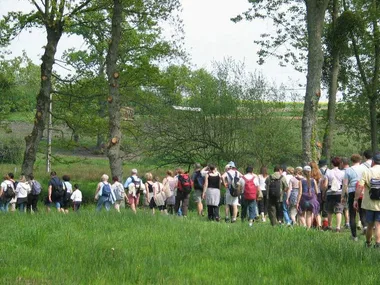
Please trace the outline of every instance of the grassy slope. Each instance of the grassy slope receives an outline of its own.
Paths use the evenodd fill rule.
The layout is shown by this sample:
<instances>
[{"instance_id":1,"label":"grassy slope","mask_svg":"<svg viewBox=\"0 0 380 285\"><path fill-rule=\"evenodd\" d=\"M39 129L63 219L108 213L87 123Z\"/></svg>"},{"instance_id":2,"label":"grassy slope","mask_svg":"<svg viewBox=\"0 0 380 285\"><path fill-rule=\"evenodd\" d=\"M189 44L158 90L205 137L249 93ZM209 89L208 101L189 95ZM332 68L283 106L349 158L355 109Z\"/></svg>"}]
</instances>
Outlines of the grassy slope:
<instances>
[{"instance_id":1,"label":"grassy slope","mask_svg":"<svg viewBox=\"0 0 380 285\"><path fill-rule=\"evenodd\" d=\"M0 237L0 265L2 269L0 276L0 283L39 284L128 284L132 283L149 284L216 284L273 284L277 283L314 284L374 284L378 281L379 273L374 267L380 260L380 252L373 249L365 249L361 242L356 244L350 241L348 233L335 234L327 232L306 231L300 228L273 228L266 224L255 224L254 228L248 228L246 224L209 223L193 216L185 220L177 217L155 216L142 212L135 216L128 211L118 214L114 212L96 214L91 206L78 215L72 213L66 216L55 213L34 215L7 214L1 216L3 233Z\"/></svg>"}]
</instances>

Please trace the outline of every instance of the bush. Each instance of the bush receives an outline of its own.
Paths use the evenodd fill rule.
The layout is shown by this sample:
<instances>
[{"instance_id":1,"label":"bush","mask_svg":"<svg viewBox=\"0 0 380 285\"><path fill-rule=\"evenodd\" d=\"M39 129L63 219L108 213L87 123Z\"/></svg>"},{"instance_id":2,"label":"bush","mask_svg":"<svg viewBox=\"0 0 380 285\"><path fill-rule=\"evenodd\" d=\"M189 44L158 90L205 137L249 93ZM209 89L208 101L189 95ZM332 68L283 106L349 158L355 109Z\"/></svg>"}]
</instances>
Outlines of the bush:
<instances>
[{"instance_id":1,"label":"bush","mask_svg":"<svg viewBox=\"0 0 380 285\"><path fill-rule=\"evenodd\" d=\"M23 155L23 147L24 147L20 141L17 141L13 139L9 139L11 140L1 142L0 145L0 161L3 163L17 164L21 163Z\"/></svg>"}]
</instances>

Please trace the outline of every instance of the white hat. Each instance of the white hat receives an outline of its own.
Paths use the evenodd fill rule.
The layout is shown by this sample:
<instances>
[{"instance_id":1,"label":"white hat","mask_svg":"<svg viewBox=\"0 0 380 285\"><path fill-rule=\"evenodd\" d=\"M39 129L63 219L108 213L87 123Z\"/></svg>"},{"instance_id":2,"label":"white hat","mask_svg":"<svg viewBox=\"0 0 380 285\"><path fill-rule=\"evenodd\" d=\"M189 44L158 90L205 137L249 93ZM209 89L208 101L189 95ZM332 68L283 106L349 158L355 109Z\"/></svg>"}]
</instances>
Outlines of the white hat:
<instances>
[{"instance_id":1,"label":"white hat","mask_svg":"<svg viewBox=\"0 0 380 285\"><path fill-rule=\"evenodd\" d=\"M307 166L304 166L303 170L309 172L311 172L311 167L309 165L305 165Z\"/></svg>"},{"instance_id":2,"label":"white hat","mask_svg":"<svg viewBox=\"0 0 380 285\"><path fill-rule=\"evenodd\" d=\"M232 161L231 161L227 164L232 168L236 168L235 163Z\"/></svg>"}]
</instances>

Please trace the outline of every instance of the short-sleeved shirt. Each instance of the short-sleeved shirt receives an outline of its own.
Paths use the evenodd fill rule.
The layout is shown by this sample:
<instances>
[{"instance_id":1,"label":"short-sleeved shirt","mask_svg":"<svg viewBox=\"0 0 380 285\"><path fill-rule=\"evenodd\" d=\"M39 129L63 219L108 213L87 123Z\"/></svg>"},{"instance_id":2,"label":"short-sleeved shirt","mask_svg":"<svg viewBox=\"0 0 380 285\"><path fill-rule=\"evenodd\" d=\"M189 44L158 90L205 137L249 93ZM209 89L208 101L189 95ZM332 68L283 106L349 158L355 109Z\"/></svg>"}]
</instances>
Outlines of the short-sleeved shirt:
<instances>
[{"instance_id":1,"label":"short-sleeved shirt","mask_svg":"<svg viewBox=\"0 0 380 285\"><path fill-rule=\"evenodd\" d=\"M136 176L138 175L133 175L129 177L128 177L124 184L124 188L127 189L130 183L132 183L132 179L133 177L134 181L140 181L140 178Z\"/></svg>"},{"instance_id":2,"label":"short-sleeved shirt","mask_svg":"<svg viewBox=\"0 0 380 285\"><path fill-rule=\"evenodd\" d=\"M260 183L259 185L259 180L257 175L253 175L248 173L242 176L247 180L251 180L253 177L254 179L253 181L255 186L259 189ZM244 193L245 181L242 177L239 182L240 182L242 191L242 193Z\"/></svg>"},{"instance_id":3,"label":"short-sleeved shirt","mask_svg":"<svg viewBox=\"0 0 380 285\"><path fill-rule=\"evenodd\" d=\"M344 179L347 179L348 181L348 192L350 193L355 192L357 182L361 179L363 171L363 167L359 165L355 165L346 169L345 172Z\"/></svg>"},{"instance_id":4,"label":"short-sleeved shirt","mask_svg":"<svg viewBox=\"0 0 380 285\"><path fill-rule=\"evenodd\" d=\"M374 211L380 211L380 200L374 200L370 199L369 193L370 187L370 182L371 178L380 179L380 165L375 165L367 171L364 172L361 179L359 183L360 183L361 186L364 186L364 192L363 196L362 205L361 205L363 209Z\"/></svg>"},{"instance_id":5,"label":"short-sleeved shirt","mask_svg":"<svg viewBox=\"0 0 380 285\"><path fill-rule=\"evenodd\" d=\"M334 177L336 178L340 187L340 190L336 191L332 191L331 189L328 189L326 193L328 195L341 195L342 193L342 186L345 172L337 168L332 168L334 169L328 169L325 174L325 178L328 179L328 185L331 186Z\"/></svg>"}]
</instances>

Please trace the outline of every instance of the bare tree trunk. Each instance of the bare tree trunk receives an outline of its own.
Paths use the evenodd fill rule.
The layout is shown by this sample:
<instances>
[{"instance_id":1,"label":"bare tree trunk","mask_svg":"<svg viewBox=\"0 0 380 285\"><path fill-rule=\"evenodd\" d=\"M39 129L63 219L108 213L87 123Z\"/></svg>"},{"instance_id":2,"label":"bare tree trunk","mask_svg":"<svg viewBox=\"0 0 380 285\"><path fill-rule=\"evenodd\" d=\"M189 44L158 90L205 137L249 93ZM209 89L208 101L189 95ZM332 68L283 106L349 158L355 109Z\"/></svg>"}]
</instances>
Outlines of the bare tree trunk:
<instances>
[{"instance_id":1,"label":"bare tree trunk","mask_svg":"<svg viewBox=\"0 0 380 285\"><path fill-rule=\"evenodd\" d=\"M338 88L338 77L340 70L340 66L339 62L340 60L340 56L339 47L335 43L331 43L332 47L331 57L332 59L332 63L330 71L329 88L329 97L327 115L327 122L324 135L323 142L322 156L329 160L331 156L331 150L333 143L333 138L335 130L336 120L336 96ZM339 0L333 0L332 23L332 29L334 33L336 29L336 22L338 18L339 10Z\"/></svg>"},{"instance_id":2,"label":"bare tree trunk","mask_svg":"<svg viewBox=\"0 0 380 285\"><path fill-rule=\"evenodd\" d=\"M22 166L22 174L28 175L33 173L33 167L36 160L36 156L39 144L46 126L46 121L49 107L50 99L49 99L52 88L51 78L55 55L58 43L61 37L63 30L61 25L57 23L57 27L52 28L47 26L47 43L44 54L42 57L41 72L41 85L39 93L37 97L37 106L32 133L25 138L26 144Z\"/></svg>"},{"instance_id":3,"label":"bare tree trunk","mask_svg":"<svg viewBox=\"0 0 380 285\"><path fill-rule=\"evenodd\" d=\"M318 104L321 93L320 86L323 64L322 37L325 13L329 0L305 0L307 11L308 50L308 68L306 92L302 122L302 137L303 159L305 163L316 160L315 147L315 141L312 140L313 133L313 129L316 125L317 121L317 116Z\"/></svg>"},{"instance_id":4,"label":"bare tree trunk","mask_svg":"<svg viewBox=\"0 0 380 285\"><path fill-rule=\"evenodd\" d=\"M112 176L117 176L120 180L122 177L122 160L120 156L120 147L122 136L120 125L121 124L120 105L119 80L119 74L117 71L117 63L119 46L122 30L121 24L123 19L122 16L122 5L121 0L113 0L114 4L112 16L111 41L106 60L106 69L109 86L109 96L108 100L109 104L109 128L110 140L107 147L107 155L109 160Z\"/></svg>"}]
</instances>

